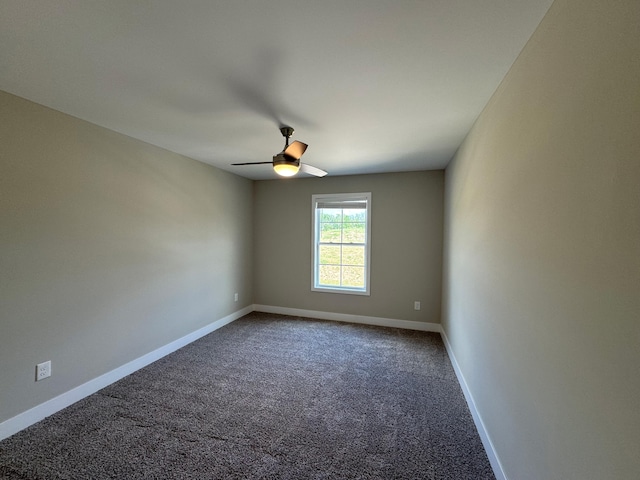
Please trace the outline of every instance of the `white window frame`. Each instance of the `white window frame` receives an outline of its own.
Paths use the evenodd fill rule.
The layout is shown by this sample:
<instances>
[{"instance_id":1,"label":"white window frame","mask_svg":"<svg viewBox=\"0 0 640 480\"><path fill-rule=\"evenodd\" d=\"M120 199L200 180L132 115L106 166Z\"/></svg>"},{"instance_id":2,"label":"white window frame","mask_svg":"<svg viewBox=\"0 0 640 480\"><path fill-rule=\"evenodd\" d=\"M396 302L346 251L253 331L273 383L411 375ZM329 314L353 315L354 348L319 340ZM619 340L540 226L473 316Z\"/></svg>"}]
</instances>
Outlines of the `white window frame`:
<instances>
[{"instance_id":1,"label":"white window frame","mask_svg":"<svg viewBox=\"0 0 640 480\"><path fill-rule=\"evenodd\" d=\"M312 195L312 277L311 290L318 292L334 293L370 296L371 242L371 192L365 192L363 193L323 194L316 194ZM353 201L366 202L366 224L365 228L366 232L365 247L365 284L364 288L336 286L326 286L318 284L319 276L319 270L318 266L319 254L319 234L318 227L319 221L317 213L318 204L355 202Z\"/></svg>"}]
</instances>

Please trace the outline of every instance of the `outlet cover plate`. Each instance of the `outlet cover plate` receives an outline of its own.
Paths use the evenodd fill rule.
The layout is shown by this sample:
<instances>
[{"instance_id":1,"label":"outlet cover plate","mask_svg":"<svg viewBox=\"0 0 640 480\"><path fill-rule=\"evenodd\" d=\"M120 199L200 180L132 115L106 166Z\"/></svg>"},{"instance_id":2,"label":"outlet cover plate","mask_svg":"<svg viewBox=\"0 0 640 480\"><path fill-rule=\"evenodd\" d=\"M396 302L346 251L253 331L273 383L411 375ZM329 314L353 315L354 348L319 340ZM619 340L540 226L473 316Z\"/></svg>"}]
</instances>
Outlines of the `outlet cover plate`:
<instances>
[{"instance_id":1,"label":"outlet cover plate","mask_svg":"<svg viewBox=\"0 0 640 480\"><path fill-rule=\"evenodd\" d=\"M36 365L36 381L38 381L42 380L51 376L51 361L47 361Z\"/></svg>"}]
</instances>

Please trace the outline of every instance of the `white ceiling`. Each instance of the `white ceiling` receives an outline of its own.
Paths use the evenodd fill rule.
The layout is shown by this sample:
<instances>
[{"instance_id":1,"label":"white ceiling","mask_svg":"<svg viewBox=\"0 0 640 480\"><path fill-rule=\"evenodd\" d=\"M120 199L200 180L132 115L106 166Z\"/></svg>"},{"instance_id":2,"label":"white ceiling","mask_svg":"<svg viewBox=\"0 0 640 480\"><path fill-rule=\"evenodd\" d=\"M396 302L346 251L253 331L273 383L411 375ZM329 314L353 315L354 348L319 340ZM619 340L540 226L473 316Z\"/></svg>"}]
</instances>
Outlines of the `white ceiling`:
<instances>
[{"instance_id":1,"label":"white ceiling","mask_svg":"<svg viewBox=\"0 0 640 480\"><path fill-rule=\"evenodd\" d=\"M0 0L0 89L251 179L276 178L269 165L233 167L234 162L267 161L285 145L277 126L284 123L297 129L293 137L310 145L302 161L328 171L332 175L437 169L445 167L553 0L180 0L118 0L91 2L84 0Z\"/></svg>"}]
</instances>

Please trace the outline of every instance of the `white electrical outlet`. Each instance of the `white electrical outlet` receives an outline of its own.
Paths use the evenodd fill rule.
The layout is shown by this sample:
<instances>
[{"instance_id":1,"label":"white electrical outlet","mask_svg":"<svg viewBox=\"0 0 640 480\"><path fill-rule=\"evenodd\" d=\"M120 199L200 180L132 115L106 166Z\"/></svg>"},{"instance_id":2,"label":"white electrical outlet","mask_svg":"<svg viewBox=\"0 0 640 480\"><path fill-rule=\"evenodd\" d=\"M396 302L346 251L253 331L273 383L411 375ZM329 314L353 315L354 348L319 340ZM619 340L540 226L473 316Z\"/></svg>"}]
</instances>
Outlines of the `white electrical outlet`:
<instances>
[{"instance_id":1,"label":"white electrical outlet","mask_svg":"<svg viewBox=\"0 0 640 480\"><path fill-rule=\"evenodd\" d=\"M51 361L47 361L36 365L36 381L38 381L42 380L51 376Z\"/></svg>"},{"instance_id":2,"label":"white electrical outlet","mask_svg":"<svg viewBox=\"0 0 640 480\"><path fill-rule=\"evenodd\" d=\"M414 310L420 310L421 308L421 302L419 301L415 301L414 304Z\"/></svg>"},{"instance_id":3,"label":"white electrical outlet","mask_svg":"<svg viewBox=\"0 0 640 480\"><path fill-rule=\"evenodd\" d=\"M237 302L239 297L237 292L236 294L235 292L234 297L234 301Z\"/></svg>"}]
</instances>

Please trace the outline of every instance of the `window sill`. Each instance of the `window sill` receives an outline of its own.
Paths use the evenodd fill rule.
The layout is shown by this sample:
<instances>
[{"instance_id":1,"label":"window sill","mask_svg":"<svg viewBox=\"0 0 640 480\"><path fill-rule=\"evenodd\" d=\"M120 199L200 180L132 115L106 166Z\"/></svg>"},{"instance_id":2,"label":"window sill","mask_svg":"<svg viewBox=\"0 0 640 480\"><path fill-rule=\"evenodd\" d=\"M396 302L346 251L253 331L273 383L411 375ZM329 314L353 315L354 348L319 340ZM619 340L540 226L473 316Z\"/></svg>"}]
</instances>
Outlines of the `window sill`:
<instances>
[{"instance_id":1,"label":"window sill","mask_svg":"<svg viewBox=\"0 0 640 480\"><path fill-rule=\"evenodd\" d=\"M370 296L370 292L365 290L357 289L352 289L341 287L334 287L336 288L328 287L312 287L311 290L315 292L327 293L344 294L353 295Z\"/></svg>"}]
</instances>

